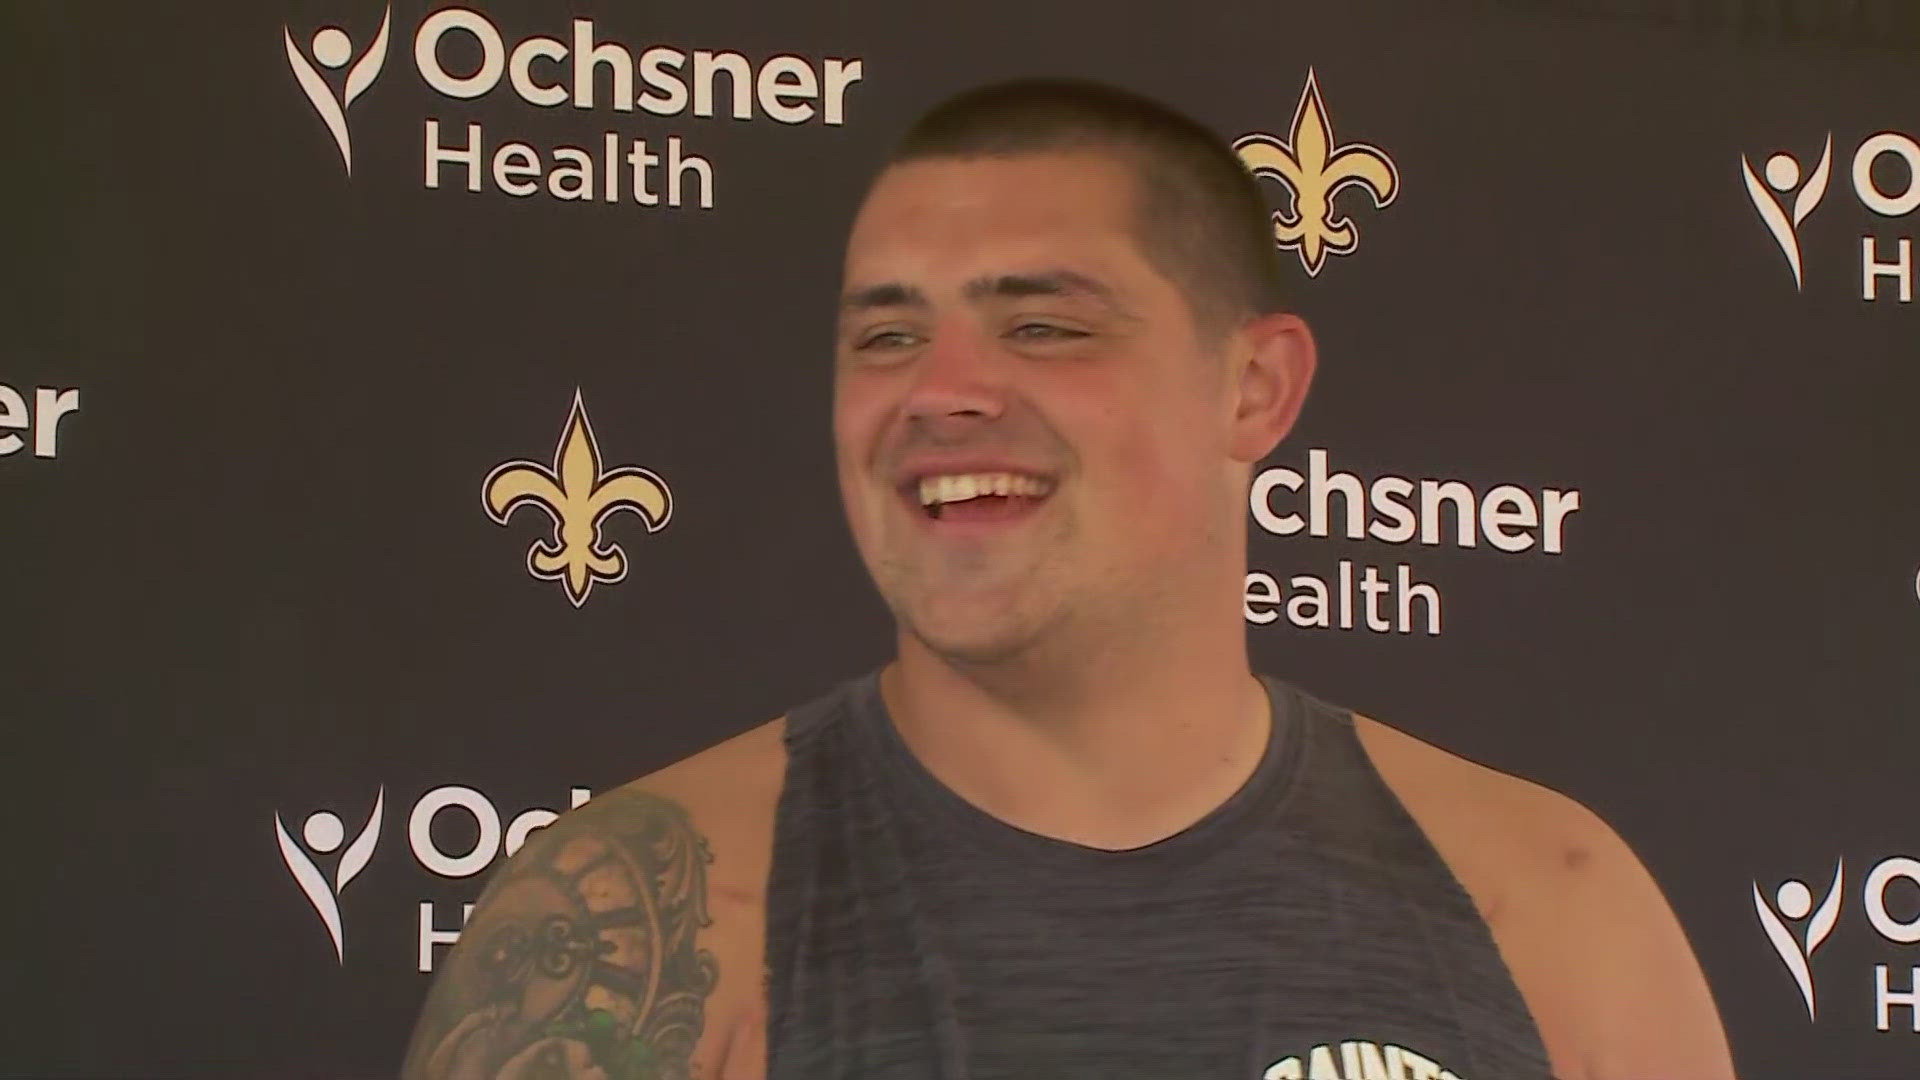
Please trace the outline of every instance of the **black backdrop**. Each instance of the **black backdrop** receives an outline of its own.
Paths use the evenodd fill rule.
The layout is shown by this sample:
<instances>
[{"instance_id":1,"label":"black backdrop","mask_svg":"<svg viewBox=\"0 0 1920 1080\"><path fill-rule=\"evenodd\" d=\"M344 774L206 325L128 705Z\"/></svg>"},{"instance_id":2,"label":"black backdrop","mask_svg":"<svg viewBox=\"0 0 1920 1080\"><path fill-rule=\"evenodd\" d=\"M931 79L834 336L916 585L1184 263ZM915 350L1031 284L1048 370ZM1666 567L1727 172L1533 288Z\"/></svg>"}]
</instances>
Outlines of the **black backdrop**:
<instances>
[{"instance_id":1,"label":"black backdrop","mask_svg":"<svg viewBox=\"0 0 1920 1080\"><path fill-rule=\"evenodd\" d=\"M12 739L2 792L13 856L0 1069L26 1074L373 1076L392 1072L423 991L422 920L448 931L483 879L434 873L530 808L560 809L756 724L885 656L890 632L839 520L828 440L828 336L842 234L863 181L889 139L938 96L987 79L1032 72L1097 76L1161 97L1233 138L1258 132L1288 143L1311 69L1337 144L1366 143L1393 163L1400 187L1385 207L1351 187L1334 199L1360 230L1351 253L1288 261L1324 360L1305 418L1269 464L1307 474L1311 449L1350 473L1580 492L1559 553L1272 534L1251 518L1253 567L1294 596L1293 576L1404 567L1441 600L1441 632L1297 627L1285 616L1248 625L1259 666L1456 751L1580 798L1631 842L1666 890L1707 969L1744 1077L1890 1077L1920 1074L1920 1022L1899 997L1920 980L1920 863L1914 759L1920 752L1920 503L1914 496L1917 313L1890 272L1864 274L1862 239L1891 264L1916 219L1877 212L1915 181L1897 150L1871 160L1863 199L1853 160L1870 135L1920 132L1909 20L1872 5L1719 5L1728 18L1571 18L1540 5L1225 3L1128 12L1097 4L474 3L507 48L538 34L570 45L575 16L637 58L654 46L862 65L838 123L731 117L616 110L604 68L592 109L530 105L503 79L483 97L449 98L421 77L413 43L432 6L395 0L381 70L343 110L353 168L297 76L288 41L338 104L387 10L378 0L294 0L210 8L123 4L16 7L5 35L13 268L0 373L0 446L0 714ZM552 525L536 506L490 522L480 484L505 461L551 462L577 390L606 470L641 466L671 489L672 514L656 532L631 513L601 523L630 566L578 602L524 561ZM503 142L600 151L606 133L707 160L712 208L573 201L466 189L462 165L423 184L427 119L450 144L480 123L488 157ZM472 34L450 33L437 55L458 76L483 59ZM1825 192L1790 221L1830 137ZM431 791L457 804L409 828ZM542 59L535 77L567 85L571 69ZM1307 505L1282 487L1277 514Z\"/></svg>"}]
</instances>

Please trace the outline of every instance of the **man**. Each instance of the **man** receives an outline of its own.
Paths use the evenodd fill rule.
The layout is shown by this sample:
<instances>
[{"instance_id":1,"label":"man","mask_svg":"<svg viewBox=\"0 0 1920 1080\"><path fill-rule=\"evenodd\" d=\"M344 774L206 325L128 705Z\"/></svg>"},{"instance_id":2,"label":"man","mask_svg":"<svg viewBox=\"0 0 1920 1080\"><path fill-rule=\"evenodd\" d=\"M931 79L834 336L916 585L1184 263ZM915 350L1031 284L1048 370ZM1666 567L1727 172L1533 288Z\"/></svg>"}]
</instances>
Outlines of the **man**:
<instances>
[{"instance_id":1,"label":"man","mask_svg":"<svg viewBox=\"0 0 1920 1080\"><path fill-rule=\"evenodd\" d=\"M898 624L896 659L830 695L574 811L542 830L490 884L434 986L405 1065L408 1077L998 1078L1119 1077L1711 1080L1732 1075L1727 1047L1704 978L1658 887L1613 832L1567 798L1467 762L1249 671L1242 612L1248 474L1295 422L1317 361L1308 327L1277 305L1278 264L1261 195L1231 152L1195 123L1127 93L1073 81L1020 81L962 94L919 122L867 193L847 247L836 350L834 424L841 492L856 544Z\"/></svg>"}]
</instances>

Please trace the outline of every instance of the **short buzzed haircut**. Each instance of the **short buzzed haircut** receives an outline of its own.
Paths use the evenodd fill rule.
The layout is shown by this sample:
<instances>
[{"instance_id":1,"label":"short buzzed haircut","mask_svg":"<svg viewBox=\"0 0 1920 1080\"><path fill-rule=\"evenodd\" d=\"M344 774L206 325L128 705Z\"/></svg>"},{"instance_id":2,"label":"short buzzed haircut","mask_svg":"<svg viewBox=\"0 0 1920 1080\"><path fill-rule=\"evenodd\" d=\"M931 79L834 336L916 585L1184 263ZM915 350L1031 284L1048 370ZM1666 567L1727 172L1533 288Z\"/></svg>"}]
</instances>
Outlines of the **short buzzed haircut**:
<instances>
[{"instance_id":1,"label":"short buzzed haircut","mask_svg":"<svg viewBox=\"0 0 1920 1080\"><path fill-rule=\"evenodd\" d=\"M1192 118L1137 93L1094 81L1057 78L1028 78L986 85L951 97L927 112L908 132L887 160L889 165L934 159L1015 156L1037 153L1087 151L1112 153L1131 166L1139 182L1135 232L1145 258L1186 295L1201 340L1214 346L1248 317L1283 310L1280 266L1269 209L1255 179L1223 139Z\"/></svg>"}]
</instances>

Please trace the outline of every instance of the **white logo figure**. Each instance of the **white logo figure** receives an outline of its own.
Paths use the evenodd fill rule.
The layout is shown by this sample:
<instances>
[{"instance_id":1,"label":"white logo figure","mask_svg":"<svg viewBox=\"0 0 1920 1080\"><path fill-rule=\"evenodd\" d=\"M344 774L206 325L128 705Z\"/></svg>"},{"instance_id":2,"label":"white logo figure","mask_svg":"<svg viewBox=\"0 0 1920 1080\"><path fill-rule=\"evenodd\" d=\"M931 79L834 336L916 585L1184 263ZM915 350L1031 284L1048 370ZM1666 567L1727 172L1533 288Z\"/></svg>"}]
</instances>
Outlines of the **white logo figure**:
<instances>
[{"instance_id":1,"label":"white logo figure","mask_svg":"<svg viewBox=\"0 0 1920 1080\"><path fill-rule=\"evenodd\" d=\"M332 90L296 46L289 30L282 26L288 60L301 87L330 130L341 154L347 173L351 176L351 150L344 110L368 88L381 71L388 45L391 8L389 4L372 44L347 75L342 97L336 101ZM339 69L351 59L352 44L348 35L338 27L326 26L316 32L311 43L314 59L327 69Z\"/></svg>"},{"instance_id":2,"label":"white logo figure","mask_svg":"<svg viewBox=\"0 0 1920 1080\"><path fill-rule=\"evenodd\" d=\"M338 906L338 894L369 862L376 844L383 813L384 790L383 786L378 793L368 822L340 857L333 884L329 884L310 856L290 836L276 812L274 821L280 849L289 870L320 916L330 935L340 962L344 963L343 931ZM307 845L316 852L326 854L339 849L344 839L344 827L339 817L329 811L317 811L307 816L302 832Z\"/></svg>"},{"instance_id":3,"label":"white logo figure","mask_svg":"<svg viewBox=\"0 0 1920 1080\"><path fill-rule=\"evenodd\" d=\"M1741 162L1746 188L1755 207L1786 258L1794 275L1797 289L1803 287L1803 275L1796 228L1818 204L1826 191L1829 177L1832 142L1828 133L1819 162L1794 199L1790 221L1782 206L1762 185L1744 154ZM1801 169L1798 160L1787 152L1777 152L1768 158L1764 167L1766 186L1784 195L1801 182Z\"/></svg>"},{"instance_id":4,"label":"white logo figure","mask_svg":"<svg viewBox=\"0 0 1920 1080\"><path fill-rule=\"evenodd\" d=\"M1811 892L1807 884L1797 879L1788 879L1779 886L1776 893L1777 913L1768 905L1756 882L1753 886L1753 896L1757 914L1775 950L1794 978L1803 996L1810 1020L1815 1018L1815 996L1809 964L1813 953L1825 940L1835 925L1839 911L1844 859L1836 862L1836 871L1828 893L1817 910L1813 910ZM1804 941L1797 940L1782 922L1782 918L1797 921L1808 916L1812 910L1812 916L1805 928Z\"/></svg>"}]
</instances>

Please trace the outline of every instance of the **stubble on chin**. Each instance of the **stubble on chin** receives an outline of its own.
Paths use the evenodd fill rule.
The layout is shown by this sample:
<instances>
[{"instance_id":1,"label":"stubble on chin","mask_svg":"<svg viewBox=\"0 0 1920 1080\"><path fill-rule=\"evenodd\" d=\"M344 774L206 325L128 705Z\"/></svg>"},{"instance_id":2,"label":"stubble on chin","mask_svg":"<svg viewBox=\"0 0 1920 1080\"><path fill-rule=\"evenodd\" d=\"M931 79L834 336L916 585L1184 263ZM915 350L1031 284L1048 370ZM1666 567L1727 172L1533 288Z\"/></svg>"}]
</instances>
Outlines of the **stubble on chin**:
<instances>
[{"instance_id":1,"label":"stubble on chin","mask_svg":"<svg viewBox=\"0 0 1920 1080\"><path fill-rule=\"evenodd\" d=\"M1069 608L1062 560L1041 555L1012 566L994 567L994 560L979 553L965 553L960 560L940 567L889 567L899 574L882 590L900 628L933 655L956 667L1004 665L1031 654L1067 620Z\"/></svg>"},{"instance_id":2,"label":"stubble on chin","mask_svg":"<svg viewBox=\"0 0 1920 1080\"><path fill-rule=\"evenodd\" d=\"M1024 536L986 539L977 544L951 547L933 542L878 516L870 519L872 544L863 551L871 579L902 632L931 654L955 667L1003 665L1032 653L1069 621L1078 562L1073 554L1077 531L1071 518L1061 514Z\"/></svg>"},{"instance_id":3,"label":"stubble on chin","mask_svg":"<svg viewBox=\"0 0 1920 1080\"><path fill-rule=\"evenodd\" d=\"M1030 597L999 595L992 597L925 597L896 615L905 629L930 653L956 667L1003 664L1028 653L1041 636L1046 620L1043 612L1029 609Z\"/></svg>"}]
</instances>

